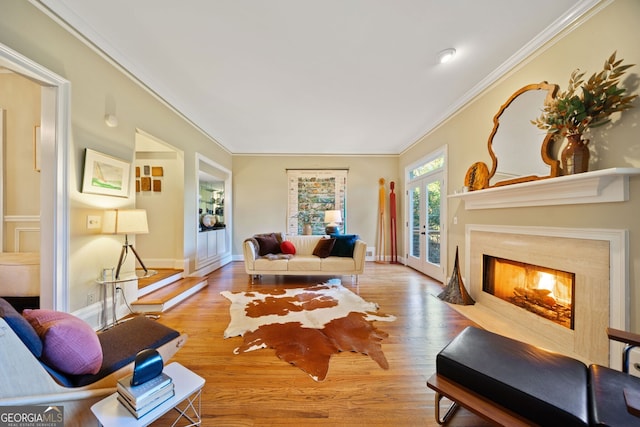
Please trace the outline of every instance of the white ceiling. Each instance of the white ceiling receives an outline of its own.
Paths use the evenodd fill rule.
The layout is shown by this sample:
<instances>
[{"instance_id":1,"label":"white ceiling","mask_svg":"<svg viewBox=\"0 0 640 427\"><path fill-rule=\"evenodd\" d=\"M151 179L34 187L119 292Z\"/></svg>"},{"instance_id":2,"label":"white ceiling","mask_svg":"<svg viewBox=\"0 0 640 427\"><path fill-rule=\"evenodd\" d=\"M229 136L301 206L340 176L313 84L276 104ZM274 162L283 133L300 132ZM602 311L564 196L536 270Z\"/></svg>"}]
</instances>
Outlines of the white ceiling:
<instances>
[{"instance_id":1,"label":"white ceiling","mask_svg":"<svg viewBox=\"0 0 640 427\"><path fill-rule=\"evenodd\" d=\"M596 0L357 0L40 0L41 2L232 153L349 154L399 154L472 97L594 4ZM447 64L436 64L436 53L451 46L459 52L455 60Z\"/></svg>"}]
</instances>

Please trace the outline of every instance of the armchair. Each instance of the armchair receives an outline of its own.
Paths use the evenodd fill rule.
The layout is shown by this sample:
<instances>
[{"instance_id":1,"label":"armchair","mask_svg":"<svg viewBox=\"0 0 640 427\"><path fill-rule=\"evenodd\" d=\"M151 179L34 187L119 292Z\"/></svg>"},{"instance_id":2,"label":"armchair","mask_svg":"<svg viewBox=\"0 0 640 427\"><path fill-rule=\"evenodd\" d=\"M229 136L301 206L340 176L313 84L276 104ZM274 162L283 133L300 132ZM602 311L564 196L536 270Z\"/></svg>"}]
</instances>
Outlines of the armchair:
<instances>
[{"instance_id":1,"label":"armchair","mask_svg":"<svg viewBox=\"0 0 640 427\"><path fill-rule=\"evenodd\" d=\"M135 355L141 350L147 348L156 348L165 361L172 357L185 343L187 336L143 316L133 318L97 335L103 352L103 361L98 374L74 375L64 374L49 366L34 354L32 345L34 338L27 321L4 300L0 298L0 406L17 405L64 405L65 426L81 426L94 424L95 420L90 410L91 404L116 391L116 381L132 371Z\"/></svg>"}]
</instances>

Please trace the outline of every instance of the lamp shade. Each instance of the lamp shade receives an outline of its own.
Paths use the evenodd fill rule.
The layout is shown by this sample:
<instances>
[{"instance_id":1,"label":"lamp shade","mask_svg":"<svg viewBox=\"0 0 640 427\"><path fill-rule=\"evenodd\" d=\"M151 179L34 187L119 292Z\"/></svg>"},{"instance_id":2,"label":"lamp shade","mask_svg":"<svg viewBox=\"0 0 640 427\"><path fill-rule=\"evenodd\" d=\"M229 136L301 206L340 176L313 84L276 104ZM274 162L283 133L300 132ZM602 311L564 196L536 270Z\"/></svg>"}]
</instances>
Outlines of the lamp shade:
<instances>
[{"instance_id":1,"label":"lamp shade","mask_svg":"<svg viewBox=\"0 0 640 427\"><path fill-rule=\"evenodd\" d=\"M342 220L341 211L337 210L329 210L324 212L324 223L331 224L337 224L342 222Z\"/></svg>"},{"instance_id":2,"label":"lamp shade","mask_svg":"<svg viewBox=\"0 0 640 427\"><path fill-rule=\"evenodd\" d=\"M103 223L102 232L105 234L146 234L149 232L148 227L146 209L125 209L121 210L106 210L103 217Z\"/></svg>"}]
</instances>

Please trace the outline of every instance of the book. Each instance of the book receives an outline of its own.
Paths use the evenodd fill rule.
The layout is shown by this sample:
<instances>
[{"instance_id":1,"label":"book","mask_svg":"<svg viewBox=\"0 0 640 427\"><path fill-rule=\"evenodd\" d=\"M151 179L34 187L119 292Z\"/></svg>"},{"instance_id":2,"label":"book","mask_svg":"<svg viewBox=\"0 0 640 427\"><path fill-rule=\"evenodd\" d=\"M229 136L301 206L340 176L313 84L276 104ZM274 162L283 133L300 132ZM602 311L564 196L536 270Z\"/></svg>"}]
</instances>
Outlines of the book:
<instances>
[{"instance_id":1,"label":"book","mask_svg":"<svg viewBox=\"0 0 640 427\"><path fill-rule=\"evenodd\" d=\"M126 399L129 404L136 409L146 406L149 403L168 392L168 390L174 390L174 383L170 382L141 399L137 399L133 400L130 396L123 394L119 391L117 393L125 399Z\"/></svg>"},{"instance_id":2,"label":"book","mask_svg":"<svg viewBox=\"0 0 640 427\"><path fill-rule=\"evenodd\" d=\"M133 415L138 419L142 417L150 412L159 406L166 401L170 399L175 395L175 391L173 385L170 387L166 387L161 394L156 396L153 400L149 401L146 405L138 407L134 407L122 394L118 393L117 400Z\"/></svg>"},{"instance_id":3,"label":"book","mask_svg":"<svg viewBox=\"0 0 640 427\"><path fill-rule=\"evenodd\" d=\"M131 379L133 374L128 375L118 380L117 385L117 391L130 402L134 407L143 406L145 402L149 400L150 396L157 394L158 391L165 388L169 385L173 386L172 379L163 372L156 377L146 382L136 386L131 386Z\"/></svg>"}]
</instances>

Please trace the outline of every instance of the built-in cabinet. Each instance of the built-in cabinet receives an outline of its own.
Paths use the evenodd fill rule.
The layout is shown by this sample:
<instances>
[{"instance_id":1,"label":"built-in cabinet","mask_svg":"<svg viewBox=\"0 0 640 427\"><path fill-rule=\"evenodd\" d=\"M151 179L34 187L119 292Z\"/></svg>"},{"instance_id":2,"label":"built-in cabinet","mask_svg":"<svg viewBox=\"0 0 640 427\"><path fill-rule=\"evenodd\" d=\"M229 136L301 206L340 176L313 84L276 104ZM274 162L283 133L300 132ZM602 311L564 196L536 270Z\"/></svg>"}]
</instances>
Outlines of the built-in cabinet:
<instances>
[{"instance_id":1,"label":"built-in cabinet","mask_svg":"<svg viewBox=\"0 0 640 427\"><path fill-rule=\"evenodd\" d=\"M201 274L207 274L231 261L231 172L205 157L197 155L198 183L197 217L196 242L196 270Z\"/></svg>"},{"instance_id":2,"label":"built-in cabinet","mask_svg":"<svg viewBox=\"0 0 640 427\"><path fill-rule=\"evenodd\" d=\"M224 255L227 251L226 236L226 229L217 229L215 230L203 231L199 233L197 244L197 258L199 264L206 263Z\"/></svg>"}]
</instances>

